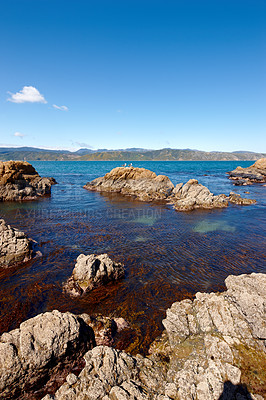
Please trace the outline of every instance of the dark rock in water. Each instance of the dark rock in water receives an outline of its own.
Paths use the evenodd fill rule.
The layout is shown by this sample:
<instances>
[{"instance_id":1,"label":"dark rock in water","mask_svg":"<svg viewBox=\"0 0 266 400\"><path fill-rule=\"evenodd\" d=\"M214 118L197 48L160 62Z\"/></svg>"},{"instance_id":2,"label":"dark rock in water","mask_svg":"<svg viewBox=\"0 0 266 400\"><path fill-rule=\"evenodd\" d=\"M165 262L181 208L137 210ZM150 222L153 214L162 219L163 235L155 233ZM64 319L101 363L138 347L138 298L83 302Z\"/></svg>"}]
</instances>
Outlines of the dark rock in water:
<instances>
[{"instance_id":1,"label":"dark rock in water","mask_svg":"<svg viewBox=\"0 0 266 400\"><path fill-rule=\"evenodd\" d=\"M4 220L0 218L0 267L7 267L18 263L22 263L30 260L33 256L33 242L22 232L6 224Z\"/></svg>"},{"instance_id":2,"label":"dark rock in water","mask_svg":"<svg viewBox=\"0 0 266 400\"><path fill-rule=\"evenodd\" d=\"M196 209L203 209L222 208L228 206L228 201L226 196L222 194L220 195L215 195L210 192L208 188L198 183L198 181L194 179L190 179L186 184L181 183L177 185L172 192L170 202L174 207L178 211L190 211Z\"/></svg>"},{"instance_id":3,"label":"dark rock in water","mask_svg":"<svg viewBox=\"0 0 266 400\"><path fill-rule=\"evenodd\" d=\"M74 296L78 296L95 288L96 287L103 285L111 281L114 281L124 277L125 272L123 264L113 262L108 256L107 254L96 255L92 254L87 256L82 254L77 258L77 262L71 276L68 280L64 286L64 291Z\"/></svg>"},{"instance_id":4,"label":"dark rock in water","mask_svg":"<svg viewBox=\"0 0 266 400\"><path fill-rule=\"evenodd\" d=\"M145 201L163 200L167 198L171 192L174 186L168 177L164 175L157 175L153 172L144 168L124 167L117 167L112 170L103 177L97 178L91 182L87 183L84 188L89 190L109 192L117 192L126 195L134 196L140 200Z\"/></svg>"},{"instance_id":5,"label":"dark rock in water","mask_svg":"<svg viewBox=\"0 0 266 400\"><path fill-rule=\"evenodd\" d=\"M52 178L41 178L32 165L27 162L15 161L7 161L5 162L0 162L0 201L11 201L34 200L42 196L50 195L51 191L51 186L57 182Z\"/></svg>"},{"instance_id":6,"label":"dark rock in water","mask_svg":"<svg viewBox=\"0 0 266 400\"><path fill-rule=\"evenodd\" d=\"M262 183L266 182L266 158L262 158L262 159L257 160L254 164L249 167L246 168L238 167L234 170L228 173L229 175L229 179L231 179L235 181L234 185L246 185L254 183Z\"/></svg>"},{"instance_id":7,"label":"dark rock in water","mask_svg":"<svg viewBox=\"0 0 266 400\"><path fill-rule=\"evenodd\" d=\"M175 303L168 309L163 323L166 330L161 337L152 344L150 351L151 355L147 357L133 356L106 346L98 346L87 352L85 356L86 365L79 375L70 374L55 395L46 395L43 400L62 400L91 399L114 400L216 400L228 399L263 400L261 395L265 394L266 330L266 274L254 274L249 275L229 276L226 280L227 291L220 293L197 293L195 300L185 300Z\"/></svg>"},{"instance_id":8,"label":"dark rock in water","mask_svg":"<svg viewBox=\"0 0 266 400\"><path fill-rule=\"evenodd\" d=\"M41 314L22 323L19 328L4 334L0 337L0 399L9 399L24 398L35 399L34 393L34 389L40 385L44 386L50 380L52 381L70 366L73 367L74 361L82 358L85 353L95 345L94 338L92 329L80 318L70 313L62 313L58 311L54 311Z\"/></svg>"},{"instance_id":9,"label":"dark rock in water","mask_svg":"<svg viewBox=\"0 0 266 400\"><path fill-rule=\"evenodd\" d=\"M195 179L191 179L185 184L181 183L174 186L168 177L164 175L157 175L153 172L143 168L121 167L112 170L103 177L98 178L87 184L83 187L89 190L107 192L117 192L126 195L131 195L142 201L154 201L159 200L170 203L178 211L190 211L196 209L210 209L227 207L230 198L224 194L216 195L210 192L208 188L200 184ZM251 204L256 201L250 201L250 202L243 200L243 202L240 201L236 204Z\"/></svg>"}]
</instances>

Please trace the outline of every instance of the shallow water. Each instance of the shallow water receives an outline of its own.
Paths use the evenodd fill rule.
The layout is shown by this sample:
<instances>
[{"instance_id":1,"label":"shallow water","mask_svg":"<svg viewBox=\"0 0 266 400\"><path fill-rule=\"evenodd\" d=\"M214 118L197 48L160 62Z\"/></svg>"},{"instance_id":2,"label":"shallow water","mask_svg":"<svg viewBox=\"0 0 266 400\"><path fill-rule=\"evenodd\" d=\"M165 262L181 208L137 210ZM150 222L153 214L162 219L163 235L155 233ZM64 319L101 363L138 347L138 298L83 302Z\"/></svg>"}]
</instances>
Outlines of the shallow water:
<instances>
[{"instance_id":1,"label":"shallow water","mask_svg":"<svg viewBox=\"0 0 266 400\"><path fill-rule=\"evenodd\" d=\"M265 230L266 188L261 185L235 187L225 173L239 165L246 167L253 162L135 162L134 166L144 167L169 176L173 183L185 182L191 178L196 178L214 193L228 193L232 190L244 196L257 199L257 204L249 206L230 206L225 209L184 213L176 212L168 205L144 203L114 194L104 194L89 192L82 188L86 182L103 175L113 167L120 166L120 162L32 162L42 176L52 176L60 183L52 187L52 196L36 202L12 203L0 203L0 215L9 223L22 230L38 242L38 248L42 253L42 257L36 258L19 268L1 269L0 274L0 332L17 327L20 322L41 312L54 309L82 313L121 316L128 320L133 329L124 333L115 344L133 352L146 352L150 343L162 330L161 320L165 317L165 310L175 301L192 296L198 291L224 290L224 280L227 275L256 272L265 272ZM77 255L107 252L114 260L125 263L127 277L119 282L99 288L79 299L62 294L62 283L71 275Z\"/></svg>"}]
</instances>

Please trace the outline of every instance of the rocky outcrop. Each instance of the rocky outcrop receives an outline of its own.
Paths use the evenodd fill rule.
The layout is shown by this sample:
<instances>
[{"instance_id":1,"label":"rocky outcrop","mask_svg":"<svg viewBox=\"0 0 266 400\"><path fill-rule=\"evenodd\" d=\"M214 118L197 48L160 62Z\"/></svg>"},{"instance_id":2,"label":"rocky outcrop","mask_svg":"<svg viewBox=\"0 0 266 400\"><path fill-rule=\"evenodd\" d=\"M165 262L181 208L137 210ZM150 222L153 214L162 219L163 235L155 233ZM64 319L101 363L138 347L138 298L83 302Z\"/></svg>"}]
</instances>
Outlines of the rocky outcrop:
<instances>
[{"instance_id":1,"label":"rocky outcrop","mask_svg":"<svg viewBox=\"0 0 266 400\"><path fill-rule=\"evenodd\" d=\"M257 203L255 202L257 201L253 199L243 198L240 195L233 192L230 192L228 199L232 204L243 205L249 205Z\"/></svg>"},{"instance_id":2,"label":"rocky outcrop","mask_svg":"<svg viewBox=\"0 0 266 400\"><path fill-rule=\"evenodd\" d=\"M163 322L165 330L163 334L151 347L150 357L135 356L104 346L98 346L88 352L85 356L86 365L79 375L70 374L55 395L47 395L44 400L72 400L91 399L114 400L228 400L262 400L265 393L266 330L266 274L250 274L252 275L230 276L226 279L227 290L223 293L197 293L194 301L184 300L173 304L166 314L166 318Z\"/></svg>"},{"instance_id":3,"label":"rocky outcrop","mask_svg":"<svg viewBox=\"0 0 266 400\"><path fill-rule=\"evenodd\" d=\"M71 276L65 284L64 287L64 291L74 296L78 296L95 288L96 287L106 284L111 281L114 281L124 277L125 272L123 264L113 262L108 256L107 254L96 255L94 254L88 255L80 254L78 258L74 269Z\"/></svg>"},{"instance_id":4,"label":"rocky outcrop","mask_svg":"<svg viewBox=\"0 0 266 400\"><path fill-rule=\"evenodd\" d=\"M3 219L0 219L0 267L7 267L19 263L25 262L32 258L33 254L33 250L32 241L28 239L26 235L22 232L17 229L13 228L9 225L7 225Z\"/></svg>"},{"instance_id":5,"label":"rocky outcrop","mask_svg":"<svg viewBox=\"0 0 266 400\"><path fill-rule=\"evenodd\" d=\"M208 188L200 184L195 179L191 179L185 184L181 183L174 186L168 177L164 175L157 175L153 172L143 168L123 167L113 169L103 177L97 178L83 187L89 190L108 192L117 192L126 195L131 195L142 201L154 201L159 200L170 203L178 211L190 211L196 209L210 209L227 207L229 202L236 204L251 204L256 202L255 200L243 199L238 195L227 196L223 194L215 195L210 192Z\"/></svg>"},{"instance_id":6,"label":"rocky outcrop","mask_svg":"<svg viewBox=\"0 0 266 400\"><path fill-rule=\"evenodd\" d=\"M178 211L188 211L201 208L202 209L222 208L228 206L228 199L224 194L219 195L215 195L210 192L208 188L198 183L198 181L194 179L190 179L186 184L181 183L176 186L173 191L170 201L174 207Z\"/></svg>"},{"instance_id":7,"label":"rocky outcrop","mask_svg":"<svg viewBox=\"0 0 266 400\"><path fill-rule=\"evenodd\" d=\"M81 318L69 313L61 313L57 310L39 315L22 323L19 328L4 334L0 338L0 395L1 399L27 398L26 393L32 399L36 398L33 394L35 388L41 384L43 387L49 380L54 381L65 370L70 367L73 368L75 364L75 360L82 360L82 357L88 349L92 348L95 343L92 329Z\"/></svg>"},{"instance_id":8,"label":"rocky outcrop","mask_svg":"<svg viewBox=\"0 0 266 400\"><path fill-rule=\"evenodd\" d=\"M32 165L27 162L15 161L7 161L5 162L0 162L0 201L10 201L35 200L41 196L50 195L51 191L51 185L56 183L53 178L41 178Z\"/></svg>"},{"instance_id":9,"label":"rocky outcrop","mask_svg":"<svg viewBox=\"0 0 266 400\"><path fill-rule=\"evenodd\" d=\"M246 168L238 167L234 170L228 173L229 175L229 179L230 179L234 180L234 184L237 185L248 185L254 183L265 183L266 181L266 158L262 158L258 160L255 163L249 167Z\"/></svg>"},{"instance_id":10,"label":"rocky outcrop","mask_svg":"<svg viewBox=\"0 0 266 400\"><path fill-rule=\"evenodd\" d=\"M109 192L117 192L126 195L130 195L144 201L162 200L167 198L171 192L174 186L168 177L164 175L157 175L153 172L144 168L126 167L117 167L112 170L103 177L97 178L91 182L87 183L84 188L89 190Z\"/></svg>"}]
</instances>

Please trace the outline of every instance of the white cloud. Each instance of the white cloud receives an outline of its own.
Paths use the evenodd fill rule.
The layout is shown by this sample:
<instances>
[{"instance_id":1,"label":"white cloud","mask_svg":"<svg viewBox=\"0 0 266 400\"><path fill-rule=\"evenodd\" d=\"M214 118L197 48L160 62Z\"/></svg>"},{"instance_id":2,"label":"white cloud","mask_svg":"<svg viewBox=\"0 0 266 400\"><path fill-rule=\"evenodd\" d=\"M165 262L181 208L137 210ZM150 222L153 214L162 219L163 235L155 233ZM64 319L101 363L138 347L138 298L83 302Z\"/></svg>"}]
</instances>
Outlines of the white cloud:
<instances>
[{"instance_id":1,"label":"white cloud","mask_svg":"<svg viewBox=\"0 0 266 400\"><path fill-rule=\"evenodd\" d=\"M60 106L53 104L53 107L56 109L64 111L68 111L69 110L68 107L63 105L64 106Z\"/></svg>"},{"instance_id":2,"label":"white cloud","mask_svg":"<svg viewBox=\"0 0 266 400\"><path fill-rule=\"evenodd\" d=\"M14 135L16 137L20 137L21 139L26 135L20 132L15 132Z\"/></svg>"},{"instance_id":3,"label":"white cloud","mask_svg":"<svg viewBox=\"0 0 266 400\"><path fill-rule=\"evenodd\" d=\"M42 103L46 104L47 102L44 97L35 87L31 86L24 86L22 90L16 93L9 93L11 96L7 100L14 103L23 103L27 102L32 103Z\"/></svg>"}]
</instances>

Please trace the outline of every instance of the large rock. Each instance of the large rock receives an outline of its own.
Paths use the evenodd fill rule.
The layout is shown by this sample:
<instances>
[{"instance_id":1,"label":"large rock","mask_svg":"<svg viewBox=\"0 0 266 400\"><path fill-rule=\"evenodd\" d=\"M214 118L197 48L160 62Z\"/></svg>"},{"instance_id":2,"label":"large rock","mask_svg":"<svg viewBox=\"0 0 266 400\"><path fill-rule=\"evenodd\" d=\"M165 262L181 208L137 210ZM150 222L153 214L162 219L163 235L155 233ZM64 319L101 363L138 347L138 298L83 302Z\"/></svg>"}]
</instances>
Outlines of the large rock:
<instances>
[{"instance_id":1,"label":"large rock","mask_svg":"<svg viewBox=\"0 0 266 400\"><path fill-rule=\"evenodd\" d=\"M188 211L196 209L203 209L222 208L228 206L228 201L227 197L223 194L219 195L215 195L210 192L208 188L198 183L198 181L194 179L190 179L186 184L180 183L174 188L170 202L173 204L174 208L178 211Z\"/></svg>"},{"instance_id":2,"label":"large rock","mask_svg":"<svg viewBox=\"0 0 266 400\"><path fill-rule=\"evenodd\" d=\"M123 167L119 167L112 170L103 177L97 178L83 187L89 190L107 192L117 192L126 195L131 195L143 201L154 201L159 200L171 203L177 211L190 211L196 209L207 209L228 207L228 201L237 204L252 204L256 200L242 199L239 195L233 196L227 196L223 194L215 195L210 192L208 188L200 184L194 179L190 179L186 184L180 183L175 187L167 176L163 175L157 175L153 172L143 168Z\"/></svg>"},{"instance_id":3,"label":"large rock","mask_svg":"<svg viewBox=\"0 0 266 400\"><path fill-rule=\"evenodd\" d=\"M32 165L27 162L17 161L7 161L5 162L0 162L0 201L11 201L30 200L34 200L41 196L49 195L51 192L51 185L57 182L52 178L41 178Z\"/></svg>"},{"instance_id":4,"label":"large rock","mask_svg":"<svg viewBox=\"0 0 266 400\"><path fill-rule=\"evenodd\" d=\"M144 168L126 167L117 167L112 170L103 177L97 178L91 182L88 183L83 187L89 190L109 192L117 192L122 194L135 196L137 198L144 201L161 200L167 198L171 192L174 186L168 177L164 175L157 175L153 172Z\"/></svg>"},{"instance_id":5,"label":"large rock","mask_svg":"<svg viewBox=\"0 0 266 400\"><path fill-rule=\"evenodd\" d=\"M28 398L35 399L34 390L39 385L44 385L50 380L54 380L66 369L75 365L75 360L81 360L88 349L92 348L95 343L92 329L81 318L69 313L62 313L58 311L53 311L39 315L22 323L19 328L4 334L0 338L0 395L1 399Z\"/></svg>"},{"instance_id":6,"label":"large rock","mask_svg":"<svg viewBox=\"0 0 266 400\"><path fill-rule=\"evenodd\" d=\"M166 318L163 322L166 330L160 338L152 344L150 357L131 356L122 351L103 346L98 346L88 352L85 356L86 365L79 375L70 374L55 395L47 395L44 400L93 400L97 399L108 400L248 400L263 400L263 396L266 392L265 382L266 348L265 344L266 332L266 274L250 274L252 275L230 276L226 279L227 292L222 293L197 293L194 301L184 300L173 304L166 314Z\"/></svg>"},{"instance_id":7,"label":"large rock","mask_svg":"<svg viewBox=\"0 0 266 400\"><path fill-rule=\"evenodd\" d=\"M22 232L17 229L13 228L9 225L7 225L3 219L0 219L0 267L7 267L19 263L25 262L32 258L33 254L32 241L28 239L26 235Z\"/></svg>"},{"instance_id":8,"label":"large rock","mask_svg":"<svg viewBox=\"0 0 266 400\"><path fill-rule=\"evenodd\" d=\"M229 175L229 179L230 179L234 180L236 185L244 185L251 184L255 182L260 183L262 183L266 182L266 158L262 158L262 159L257 160L254 164L249 167L246 168L238 167L234 170L228 173Z\"/></svg>"},{"instance_id":9,"label":"large rock","mask_svg":"<svg viewBox=\"0 0 266 400\"><path fill-rule=\"evenodd\" d=\"M89 291L98 286L103 285L111 281L114 281L124 277L125 272L123 264L113 262L108 256L107 254L103 254L97 255L93 254L89 255L80 254L78 258L74 269L71 276L68 280L64 286L64 291L65 291L72 295L77 296Z\"/></svg>"}]
</instances>

